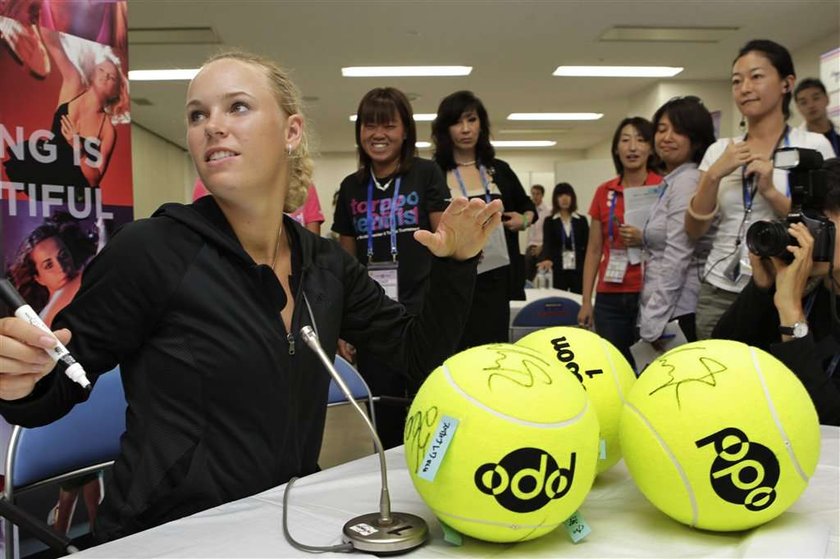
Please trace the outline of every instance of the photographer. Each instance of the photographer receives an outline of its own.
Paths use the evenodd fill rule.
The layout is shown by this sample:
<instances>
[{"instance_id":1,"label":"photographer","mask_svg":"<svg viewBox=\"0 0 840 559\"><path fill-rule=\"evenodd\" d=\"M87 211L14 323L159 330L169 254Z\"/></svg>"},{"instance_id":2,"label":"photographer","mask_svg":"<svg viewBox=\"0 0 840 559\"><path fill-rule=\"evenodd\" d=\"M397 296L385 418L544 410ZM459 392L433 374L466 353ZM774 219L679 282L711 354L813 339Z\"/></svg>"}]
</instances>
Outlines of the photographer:
<instances>
[{"instance_id":1,"label":"photographer","mask_svg":"<svg viewBox=\"0 0 840 559\"><path fill-rule=\"evenodd\" d=\"M840 320L837 315L837 299L840 282L840 244L835 241L829 249L828 262L814 261L815 238L804 223L792 223L786 231L797 242L786 247L792 258L758 256L751 245L750 258L753 271L752 279L713 330L712 337L737 340L768 351L790 368L804 384L814 403L822 424L840 425L840 365ZM813 201L828 219L817 237L834 234L830 227L840 228L840 159L831 159L824 162L825 182L824 199Z\"/></svg>"}]
</instances>

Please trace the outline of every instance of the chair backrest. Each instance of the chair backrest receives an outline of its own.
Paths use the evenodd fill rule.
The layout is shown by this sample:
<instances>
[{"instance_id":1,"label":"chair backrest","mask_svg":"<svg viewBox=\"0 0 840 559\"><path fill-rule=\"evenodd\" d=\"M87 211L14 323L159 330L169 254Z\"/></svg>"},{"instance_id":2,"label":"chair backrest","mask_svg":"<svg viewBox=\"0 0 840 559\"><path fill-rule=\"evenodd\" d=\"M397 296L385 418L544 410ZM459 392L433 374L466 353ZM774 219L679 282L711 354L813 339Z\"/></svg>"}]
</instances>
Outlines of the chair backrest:
<instances>
[{"instance_id":1,"label":"chair backrest","mask_svg":"<svg viewBox=\"0 0 840 559\"><path fill-rule=\"evenodd\" d=\"M64 477L89 467L113 461L119 453L121 437L125 430L126 401L118 368L99 376L88 400L75 406L67 415L50 424L35 428L14 427L6 459L5 496L10 499L14 490L27 487L45 480Z\"/></svg>"},{"instance_id":2,"label":"chair backrest","mask_svg":"<svg viewBox=\"0 0 840 559\"><path fill-rule=\"evenodd\" d=\"M576 301L563 297L552 296L533 301L525 305L515 316L510 331L510 343L515 342L529 333L549 326L578 326L577 318L581 307Z\"/></svg>"},{"instance_id":3,"label":"chair backrest","mask_svg":"<svg viewBox=\"0 0 840 559\"><path fill-rule=\"evenodd\" d=\"M358 401L366 401L368 404L368 409L370 416L371 422L376 428L376 422L373 404L375 400L369 387L355 367L339 355L336 354L334 363L335 367L342 379L348 387L354 399ZM335 381L331 380L329 388L328 401L328 406L340 405L349 403Z\"/></svg>"}]
</instances>

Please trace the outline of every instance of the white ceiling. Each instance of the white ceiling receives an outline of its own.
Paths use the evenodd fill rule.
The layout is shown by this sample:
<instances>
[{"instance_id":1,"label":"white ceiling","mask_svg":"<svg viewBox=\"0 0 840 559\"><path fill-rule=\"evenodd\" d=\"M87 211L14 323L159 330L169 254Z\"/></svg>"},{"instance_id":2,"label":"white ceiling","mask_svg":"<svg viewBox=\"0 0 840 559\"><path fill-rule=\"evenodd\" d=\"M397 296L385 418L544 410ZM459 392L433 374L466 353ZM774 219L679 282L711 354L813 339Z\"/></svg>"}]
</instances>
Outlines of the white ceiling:
<instances>
[{"instance_id":1,"label":"white ceiling","mask_svg":"<svg viewBox=\"0 0 840 559\"><path fill-rule=\"evenodd\" d=\"M291 70L308 103L308 116L320 152L353 152L353 125L347 118L355 112L359 100L369 88L391 85L411 95L415 113L434 113L441 98L456 90L472 89L488 107L495 139L556 139L556 150L586 149L608 139L616 122L625 116L628 98L654 83L648 79L560 78L550 75L560 64L650 65L685 66L685 71L673 80L727 80L731 63L738 49L750 38L771 38L793 51L833 34L840 36L840 3L836 0L707 1L681 0L613 1L439 1L435 0L341 1L180 1L132 0L129 4L129 29L213 27L222 45L130 45L131 69L198 67L207 56L222 47L240 47L272 57ZM131 82L131 95L149 100L152 106L132 105L134 122L183 147L185 82ZM607 29L616 26L737 27L718 43L605 42L598 39ZM446 65L473 65L472 76L443 78L341 78L340 67L356 65ZM510 112L604 112L604 118L597 122L538 123L505 121ZM428 139L429 123L418 124L418 139Z\"/></svg>"}]
</instances>

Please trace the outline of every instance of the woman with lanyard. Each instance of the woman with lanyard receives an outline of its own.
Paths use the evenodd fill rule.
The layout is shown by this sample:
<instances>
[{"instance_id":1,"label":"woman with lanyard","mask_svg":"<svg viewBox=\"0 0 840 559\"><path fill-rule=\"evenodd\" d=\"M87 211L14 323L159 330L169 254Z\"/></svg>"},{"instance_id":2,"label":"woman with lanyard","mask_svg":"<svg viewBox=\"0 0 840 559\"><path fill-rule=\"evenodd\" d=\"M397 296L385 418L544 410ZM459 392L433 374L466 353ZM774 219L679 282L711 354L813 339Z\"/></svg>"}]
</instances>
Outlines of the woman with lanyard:
<instances>
[{"instance_id":1,"label":"woman with lanyard","mask_svg":"<svg viewBox=\"0 0 840 559\"><path fill-rule=\"evenodd\" d=\"M616 129L612 140L611 153L618 176L600 185L595 192L589 211L592 220L584 265L582 306L578 316L579 325L590 329L594 321L595 331L619 349L631 365L635 363L629 349L635 340L636 320L642 283L641 261L631 262L628 248L641 246L641 230L624 223L624 189L659 184L662 178L652 170L654 158L652 147L653 135L651 122L641 117L630 117L623 119ZM593 310L592 297L596 279L598 279L596 300Z\"/></svg>"},{"instance_id":2,"label":"woman with lanyard","mask_svg":"<svg viewBox=\"0 0 840 559\"><path fill-rule=\"evenodd\" d=\"M700 285L700 277L711 242L712 229L698 241L689 239L684 228L685 210L696 189L699 178L697 167L708 147L715 141L712 117L698 97L689 96L672 99L657 110L653 118L655 152L666 171L658 197L643 228L643 244L646 257L638 320L640 338L660 349L665 326L675 318L688 341L696 341L695 312Z\"/></svg>"},{"instance_id":3,"label":"woman with lanyard","mask_svg":"<svg viewBox=\"0 0 840 559\"><path fill-rule=\"evenodd\" d=\"M586 218L577 214L577 198L573 187L568 183L559 183L555 186L552 196L552 215L543 222L543 249L538 266L541 270L546 269L553 270L553 287L580 294L582 290L582 279L584 259L589 236L589 226Z\"/></svg>"},{"instance_id":4,"label":"woman with lanyard","mask_svg":"<svg viewBox=\"0 0 840 559\"><path fill-rule=\"evenodd\" d=\"M446 175L446 181L452 196L482 197L487 201L500 198L504 206L502 227L492 233L479 264L477 280L470 315L459 348L463 349L487 343L509 341L510 299L524 299L525 270L523 258L519 251L518 233L533 223L536 208L508 163L495 158L495 151L490 142L490 127L488 114L481 100L469 91L458 91L442 99L432 126L432 138L435 145L434 159Z\"/></svg>"},{"instance_id":5,"label":"woman with lanyard","mask_svg":"<svg viewBox=\"0 0 840 559\"><path fill-rule=\"evenodd\" d=\"M690 238L699 239L716 223L717 228L705 267L696 313L698 339L708 338L715 324L749 281L751 271L745 239L750 224L756 221L781 217L788 213L790 206L786 171L773 169L773 154L776 149L789 146L817 149L827 158L832 157L831 146L823 136L787 126L795 74L792 59L786 48L769 40L752 40L739 51L732 68L732 94L748 130L742 137L721 139L710 146L699 167L701 173L698 188L687 209L685 227Z\"/></svg>"},{"instance_id":6,"label":"woman with lanyard","mask_svg":"<svg viewBox=\"0 0 840 559\"><path fill-rule=\"evenodd\" d=\"M355 126L355 137L359 159L359 170L345 178L340 185L332 229L338 234L341 246L367 267L369 275L381 285L389 297L402 303L410 313L417 314L421 308L429 277L432 255L412 237L416 230L435 231L442 213L448 205L449 194L439 169L430 161L416 157L416 129L410 102L400 90L389 88L374 88L364 96L359 104ZM365 373L374 395L404 398L416 387L407 387L402 374L361 352L357 357L359 370ZM380 399L376 410L379 434L387 448L402 444L406 406Z\"/></svg>"}]
</instances>

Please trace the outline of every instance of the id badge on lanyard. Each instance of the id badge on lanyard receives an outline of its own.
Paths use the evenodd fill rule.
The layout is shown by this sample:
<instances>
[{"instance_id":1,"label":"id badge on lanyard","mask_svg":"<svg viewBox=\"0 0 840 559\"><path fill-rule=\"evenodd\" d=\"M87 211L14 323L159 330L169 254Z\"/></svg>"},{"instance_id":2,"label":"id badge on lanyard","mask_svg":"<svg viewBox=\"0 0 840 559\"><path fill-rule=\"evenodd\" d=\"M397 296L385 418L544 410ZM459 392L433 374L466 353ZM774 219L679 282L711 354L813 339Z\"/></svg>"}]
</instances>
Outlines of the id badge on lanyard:
<instances>
[{"instance_id":1,"label":"id badge on lanyard","mask_svg":"<svg viewBox=\"0 0 840 559\"><path fill-rule=\"evenodd\" d=\"M395 301L399 301L398 272L398 266L397 262L369 262L367 268L369 277L378 283L383 289L388 297Z\"/></svg>"},{"instance_id":2,"label":"id badge on lanyard","mask_svg":"<svg viewBox=\"0 0 840 559\"><path fill-rule=\"evenodd\" d=\"M613 197L611 201L609 214L608 231L609 249L607 257L607 267L605 271L604 281L610 283L623 283L629 262L628 251L623 248L613 248L613 236L614 213L617 200L617 194L613 191Z\"/></svg>"},{"instance_id":3,"label":"id badge on lanyard","mask_svg":"<svg viewBox=\"0 0 840 559\"><path fill-rule=\"evenodd\" d=\"M477 269L477 273L480 274L510 264L510 258L503 226L500 223L491 233L485 243ZM482 164L479 168L481 180L485 190L485 200L488 204L491 200L489 184L489 180L486 175L486 170ZM464 197L468 198L468 196L465 184L457 167L454 170L454 174Z\"/></svg>"},{"instance_id":4,"label":"id badge on lanyard","mask_svg":"<svg viewBox=\"0 0 840 559\"><path fill-rule=\"evenodd\" d=\"M561 221L561 241L562 251L561 255L562 261L562 270L576 270L576 262L575 245L573 225L570 223L569 237L571 246L571 248L566 248L566 241L565 226Z\"/></svg>"},{"instance_id":5,"label":"id badge on lanyard","mask_svg":"<svg viewBox=\"0 0 840 559\"><path fill-rule=\"evenodd\" d=\"M398 272L398 254L396 236L397 225L396 220L396 212L401 182L401 177L396 178L389 222L390 228L390 244L391 262L374 262L373 239L373 229L374 221L372 213L373 199L373 178L372 176L368 186L367 220L368 224L367 254L368 260L367 268L369 277L378 283L383 289L388 297L396 301L399 301Z\"/></svg>"},{"instance_id":6,"label":"id badge on lanyard","mask_svg":"<svg viewBox=\"0 0 840 559\"><path fill-rule=\"evenodd\" d=\"M746 234L750 225L752 207L758 190L755 175L747 179L746 172L746 166L742 166L741 170L742 180L742 195L744 207L744 215L739 233L739 247L724 272L724 276L734 283L738 282L742 276L752 276L752 271ZM783 145L787 148L790 144L789 137L789 126L785 126L785 128L775 144L773 152ZM790 198L790 187L788 184L787 197ZM744 136L744 142L748 136Z\"/></svg>"},{"instance_id":7,"label":"id badge on lanyard","mask_svg":"<svg viewBox=\"0 0 840 559\"><path fill-rule=\"evenodd\" d=\"M626 249L616 249L611 247L608 254L608 260L604 280L609 283L623 283L629 262L628 254Z\"/></svg>"},{"instance_id":8,"label":"id badge on lanyard","mask_svg":"<svg viewBox=\"0 0 840 559\"><path fill-rule=\"evenodd\" d=\"M576 255L574 250L564 249L562 253L562 270L576 270Z\"/></svg>"}]
</instances>

